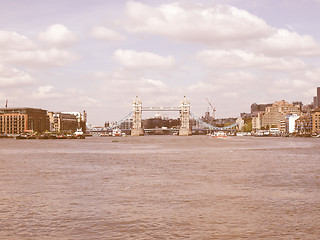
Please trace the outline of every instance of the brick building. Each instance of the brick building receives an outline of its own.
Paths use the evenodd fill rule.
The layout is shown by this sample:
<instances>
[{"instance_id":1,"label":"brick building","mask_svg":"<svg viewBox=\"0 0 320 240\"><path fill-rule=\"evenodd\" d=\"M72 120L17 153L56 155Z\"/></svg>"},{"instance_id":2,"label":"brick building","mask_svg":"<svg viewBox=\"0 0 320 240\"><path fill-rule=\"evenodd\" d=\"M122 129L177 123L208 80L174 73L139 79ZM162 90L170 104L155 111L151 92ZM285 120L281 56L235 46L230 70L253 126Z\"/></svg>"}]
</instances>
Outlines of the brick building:
<instances>
[{"instance_id":1,"label":"brick building","mask_svg":"<svg viewBox=\"0 0 320 240\"><path fill-rule=\"evenodd\" d=\"M25 132L43 132L49 129L49 123L47 114L47 110L40 109L34 108L0 108L0 134L19 134Z\"/></svg>"},{"instance_id":2,"label":"brick building","mask_svg":"<svg viewBox=\"0 0 320 240\"><path fill-rule=\"evenodd\" d=\"M48 112L48 114L50 125L50 131L53 132L68 132L66 131L74 132L78 129L82 129L83 132L86 132L86 113L81 114L80 112Z\"/></svg>"}]
</instances>

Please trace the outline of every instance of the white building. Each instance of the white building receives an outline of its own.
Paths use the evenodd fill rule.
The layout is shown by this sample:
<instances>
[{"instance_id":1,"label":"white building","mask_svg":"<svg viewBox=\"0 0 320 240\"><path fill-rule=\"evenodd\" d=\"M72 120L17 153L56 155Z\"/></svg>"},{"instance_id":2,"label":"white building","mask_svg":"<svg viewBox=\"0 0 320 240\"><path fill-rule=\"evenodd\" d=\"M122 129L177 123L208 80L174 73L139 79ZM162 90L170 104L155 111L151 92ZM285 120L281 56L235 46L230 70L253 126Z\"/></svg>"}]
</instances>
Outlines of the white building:
<instances>
[{"instance_id":1,"label":"white building","mask_svg":"<svg viewBox=\"0 0 320 240\"><path fill-rule=\"evenodd\" d=\"M288 133L294 133L295 131L295 121L300 117L296 114L294 114L286 116L287 122L287 129Z\"/></svg>"}]
</instances>

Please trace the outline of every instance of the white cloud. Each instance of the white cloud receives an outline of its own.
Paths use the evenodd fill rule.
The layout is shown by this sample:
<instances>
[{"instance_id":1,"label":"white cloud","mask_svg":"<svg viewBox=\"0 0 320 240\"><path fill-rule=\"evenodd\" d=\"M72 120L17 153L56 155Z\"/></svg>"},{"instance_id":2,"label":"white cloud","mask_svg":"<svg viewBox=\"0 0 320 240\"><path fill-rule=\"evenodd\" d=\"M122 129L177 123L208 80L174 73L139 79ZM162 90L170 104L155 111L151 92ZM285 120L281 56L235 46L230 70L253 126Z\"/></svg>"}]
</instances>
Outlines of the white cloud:
<instances>
[{"instance_id":1,"label":"white cloud","mask_svg":"<svg viewBox=\"0 0 320 240\"><path fill-rule=\"evenodd\" d=\"M317 82L319 82L320 76L320 68L316 68L318 69L310 70L306 71L304 76L302 76L302 78L307 79L310 81Z\"/></svg>"},{"instance_id":2,"label":"white cloud","mask_svg":"<svg viewBox=\"0 0 320 240\"><path fill-rule=\"evenodd\" d=\"M72 88L67 88L60 90L51 85L43 85L45 86L40 86L32 92L31 96L31 100L38 105L43 105L42 107L51 111L81 111L88 107L92 108L97 106L101 107L101 103L95 99L96 96L93 98L89 96L87 91L84 91L80 89Z\"/></svg>"},{"instance_id":3,"label":"white cloud","mask_svg":"<svg viewBox=\"0 0 320 240\"><path fill-rule=\"evenodd\" d=\"M7 62L26 65L27 66L37 67L50 66L62 66L78 59L79 56L69 51L55 48L51 48L53 49L43 50L39 49L33 50L18 51L14 50L10 51L5 51L0 54L2 62Z\"/></svg>"},{"instance_id":4,"label":"white cloud","mask_svg":"<svg viewBox=\"0 0 320 240\"><path fill-rule=\"evenodd\" d=\"M21 87L35 83L35 80L28 74L22 71L15 68L9 68L4 66L0 64L0 87L4 88L7 87Z\"/></svg>"},{"instance_id":5,"label":"white cloud","mask_svg":"<svg viewBox=\"0 0 320 240\"><path fill-rule=\"evenodd\" d=\"M279 70L283 71L292 70L303 69L307 66L302 60L295 58L278 58L268 57L262 54L256 54L252 52L236 49L230 50L203 50L197 54L198 59L209 67L214 68L232 69L233 68L257 68L267 70Z\"/></svg>"},{"instance_id":6,"label":"white cloud","mask_svg":"<svg viewBox=\"0 0 320 240\"><path fill-rule=\"evenodd\" d=\"M135 96L143 96L147 100L151 102L165 100L164 102L170 101L171 97L172 96L176 97L176 94L173 94L173 88L171 88L162 80L158 78L147 77L139 71L134 73L125 69L119 69L110 74L99 72L93 75L95 78L103 81L99 92L103 98L108 98L108 104L112 104L118 102L117 104L121 105L123 101L127 101ZM131 100L125 103L124 107L129 106L129 109L131 109ZM106 95L106 91L108 94Z\"/></svg>"},{"instance_id":7,"label":"white cloud","mask_svg":"<svg viewBox=\"0 0 320 240\"><path fill-rule=\"evenodd\" d=\"M267 54L279 56L305 56L320 55L320 44L316 42L312 36L308 35L300 35L295 32L291 32L285 29L278 29L275 33L271 35L267 38L261 40L261 51Z\"/></svg>"},{"instance_id":8,"label":"white cloud","mask_svg":"<svg viewBox=\"0 0 320 240\"><path fill-rule=\"evenodd\" d=\"M112 89L112 93L118 97L122 95L123 98L125 95L134 93L134 95L138 95L147 93L153 95L153 97L155 93L164 93L168 91L168 87L163 81L139 76L128 76L129 74L128 72L119 70L121 71L117 71L110 75L105 77L105 82L108 89Z\"/></svg>"},{"instance_id":9,"label":"white cloud","mask_svg":"<svg viewBox=\"0 0 320 240\"><path fill-rule=\"evenodd\" d=\"M10 49L15 50L23 50L32 49L36 46L35 45L31 40L26 37L15 32L0 30L0 50L6 50Z\"/></svg>"},{"instance_id":10,"label":"white cloud","mask_svg":"<svg viewBox=\"0 0 320 240\"><path fill-rule=\"evenodd\" d=\"M277 29L270 26L262 19L244 10L232 6L216 4L209 5L178 3L163 4L158 7L152 7L140 2L129 1L126 6L127 20L126 27L129 32L154 34L176 39L176 40L203 43L213 45L226 46L235 48L239 47L243 47L264 53L265 55L288 56L305 56L320 55L320 45L311 35L301 35L296 32L283 29ZM251 44L243 45L243 41L246 41Z\"/></svg>"},{"instance_id":11,"label":"white cloud","mask_svg":"<svg viewBox=\"0 0 320 240\"><path fill-rule=\"evenodd\" d=\"M315 87L313 83L300 79L290 78L280 78L275 80L267 90L270 95L274 90L274 93L279 93L279 96L281 96L284 98L292 100L298 100L302 97L309 97L311 103L312 97L312 88L315 93ZM305 94L309 92L309 95ZM291 94L294 93L296 94Z\"/></svg>"},{"instance_id":12,"label":"white cloud","mask_svg":"<svg viewBox=\"0 0 320 240\"><path fill-rule=\"evenodd\" d=\"M55 24L48 27L45 32L40 32L39 35L39 39L51 45L56 46L66 46L76 41L77 38L76 38L75 34L70 31L67 27L61 24Z\"/></svg>"},{"instance_id":13,"label":"white cloud","mask_svg":"<svg viewBox=\"0 0 320 240\"><path fill-rule=\"evenodd\" d=\"M126 37L115 31L101 26L98 26L94 27L91 33L91 36L98 39L103 40L105 40L109 42L116 42L123 41L127 38Z\"/></svg>"},{"instance_id":14,"label":"white cloud","mask_svg":"<svg viewBox=\"0 0 320 240\"><path fill-rule=\"evenodd\" d=\"M44 99L57 98L62 97L62 94L56 92L54 87L50 85L44 85L46 86L41 86L37 88L37 90L32 93L32 96L35 98L40 99Z\"/></svg>"},{"instance_id":15,"label":"white cloud","mask_svg":"<svg viewBox=\"0 0 320 240\"><path fill-rule=\"evenodd\" d=\"M201 81L194 84L189 85L187 88L189 92L193 92L200 93L206 92L215 93L221 91L223 88L221 84L217 84L206 82Z\"/></svg>"},{"instance_id":16,"label":"white cloud","mask_svg":"<svg viewBox=\"0 0 320 240\"><path fill-rule=\"evenodd\" d=\"M199 4L186 4L178 3L164 4L157 8L150 7L142 3L133 1L129 1L126 6L126 10L128 19L127 26L128 31L139 33L148 33L161 35L184 41L200 42L205 43L210 43L226 41L235 41L253 39L258 39L267 36L274 30L261 19L243 10L227 5L216 5L206 6Z\"/></svg>"},{"instance_id":17,"label":"white cloud","mask_svg":"<svg viewBox=\"0 0 320 240\"><path fill-rule=\"evenodd\" d=\"M163 57L150 52L139 52L132 50L125 50L119 49L114 52L113 58L120 63L125 67L131 69L153 69L158 70L165 69L169 69L175 66L175 59L171 56Z\"/></svg>"},{"instance_id":18,"label":"white cloud","mask_svg":"<svg viewBox=\"0 0 320 240\"><path fill-rule=\"evenodd\" d=\"M0 30L0 63L5 63L16 64L24 66L41 67L62 66L78 59L80 57L72 52L67 50L56 48L58 47L40 47L35 44L28 38L15 32L3 31ZM62 44L66 44L68 38L69 40L73 37L68 37L68 33L65 33L66 37L63 41L61 37L59 42L59 37L51 39L56 43ZM49 33L46 37L50 37ZM64 35L61 33L60 37Z\"/></svg>"}]
</instances>

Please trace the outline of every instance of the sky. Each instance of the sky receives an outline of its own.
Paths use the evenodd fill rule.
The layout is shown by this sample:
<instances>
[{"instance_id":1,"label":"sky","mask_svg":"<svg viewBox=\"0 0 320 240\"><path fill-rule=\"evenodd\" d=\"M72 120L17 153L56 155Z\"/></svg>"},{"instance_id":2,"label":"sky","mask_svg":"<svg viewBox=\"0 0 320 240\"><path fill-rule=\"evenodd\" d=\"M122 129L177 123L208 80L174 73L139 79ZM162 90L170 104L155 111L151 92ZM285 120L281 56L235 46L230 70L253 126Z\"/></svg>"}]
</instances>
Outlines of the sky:
<instances>
[{"instance_id":1,"label":"sky","mask_svg":"<svg viewBox=\"0 0 320 240\"><path fill-rule=\"evenodd\" d=\"M4 107L7 99L9 107L35 107L57 112L76 111L87 111L89 124L101 125L106 121L118 121L132 111L132 102L137 95L142 101L143 106L166 107L177 107L185 95L190 101L192 114L201 117L209 108L206 97L216 109L216 118L238 117L241 112L250 112L251 103L271 103L283 99L289 102L301 101L305 104L310 104L320 83L320 0L200 0L195 1L143 0L139 1L107 0L9 0L0 0L0 107ZM170 113L163 113L171 117Z\"/></svg>"}]
</instances>

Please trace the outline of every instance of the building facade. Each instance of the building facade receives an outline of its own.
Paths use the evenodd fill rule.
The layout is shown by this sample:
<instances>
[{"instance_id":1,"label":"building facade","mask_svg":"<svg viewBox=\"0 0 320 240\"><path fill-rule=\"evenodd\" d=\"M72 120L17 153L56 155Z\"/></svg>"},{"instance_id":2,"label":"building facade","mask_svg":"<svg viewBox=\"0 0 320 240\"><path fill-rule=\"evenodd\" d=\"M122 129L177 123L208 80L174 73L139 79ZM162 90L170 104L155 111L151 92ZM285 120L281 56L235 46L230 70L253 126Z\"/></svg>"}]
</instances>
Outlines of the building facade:
<instances>
[{"instance_id":1,"label":"building facade","mask_svg":"<svg viewBox=\"0 0 320 240\"><path fill-rule=\"evenodd\" d=\"M85 134L86 130L87 116L87 114L84 110L83 113L79 112L61 112L64 114L71 114L76 116L78 126L77 128L82 130Z\"/></svg>"},{"instance_id":2,"label":"building facade","mask_svg":"<svg viewBox=\"0 0 320 240\"><path fill-rule=\"evenodd\" d=\"M312 111L312 133L315 134L320 134L320 107L318 107Z\"/></svg>"},{"instance_id":3,"label":"building facade","mask_svg":"<svg viewBox=\"0 0 320 240\"><path fill-rule=\"evenodd\" d=\"M261 104L253 103L251 106L251 114L256 114L260 112L264 112L267 106L268 107L272 106L272 104Z\"/></svg>"},{"instance_id":4,"label":"building facade","mask_svg":"<svg viewBox=\"0 0 320 240\"><path fill-rule=\"evenodd\" d=\"M297 114L292 114L294 115L288 115L286 116L285 127L286 127L285 132L291 134L295 133L296 131L296 120L300 118L299 117Z\"/></svg>"},{"instance_id":5,"label":"building facade","mask_svg":"<svg viewBox=\"0 0 320 240\"><path fill-rule=\"evenodd\" d=\"M314 134L319 135L320 133L320 107L316 108L312 111L312 112L300 117L300 118L296 120L296 129L299 135L300 134Z\"/></svg>"},{"instance_id":6,"label":"building facade","mask_svg":"<svg viewBox=\"0 0 320 240\"><path fill-rule=\"evenodd\" d=\"M130 118L128 119L127 119L120 124L120 129L124 129L128 130L126 129L131 129L133 125L133 120L134 119Z\"/></svg>"},{"instance_id":7,"label":"building facade","mask_svg":"<svg viewBox=\"0 0 320 240\"><path fill-rule=\"evenodd\" d=\"M43 132L49 129L49 122L47 114L47 110L40 109L34 108L0 108L0 134L19 134L25 132Z\"/></svg>"},{"instance_id":8,"label":"building facade","mask_svg":"<svg viewBox=\"0 0 320 240\"><path fill-rule=\"evenodd\" d=\"M283 100L281 100L272 104L272 106L266 106L265 111L262 111L257 114L257 116L252 118L252 126L253 130L268 129L273 128L277 128L282 132L286 132L287 127L286 126L286 116L290 115L301 116L301 104L300 102L296 102L296 104L291 104Z\"/></svg>"},{"instance_id":9,"label":"building facade","mask_svg":"<svg viewBox=\"0 0 320 240\"><path fill-rule=\"evenodd\" d=\"M295 114L299 116L301 115L301 110L300 105L297 105L291 104L283 100L282 100L275 102L272 106L268 107L266 107L266 111L262 114L261 119L261 127L269 128L274 127L281 128L281 121L285 120L285 116Z\"/></svg>"},{"instance_id":10,"label":"building facade","mask_svg":"<svg viewBox=\"0 0 320 240\"><path fill-rule=\"evenodd\" d=\"M258 113L257 116L252 118L252 130L255 131L260 130L261 128L261 113Z\"/></svg>"},{"instance_id":11,"label":"building facade","mask_svg":"<svg viewBox=\"0 0 320 240\"><path fill-rule=\"evenodd\" d=\"M86 114L84 111L83 115L79 112L48 112L48 114L50 125L50 131L53 132L74 132L78 129L82 129L83 132L86 132Z\"/></svg>"},{"instance_id":12,"label":"building facade","mask_svg":"<svg viewBox=\"0 0 320 240\"><path fill-rule=\"evenodd\" d=\"M307 114L298 118L295 122L295 124L296 132L301 135L308 135L312 134L312 114L310 113Z\"/></svg>"}]
</instances>

